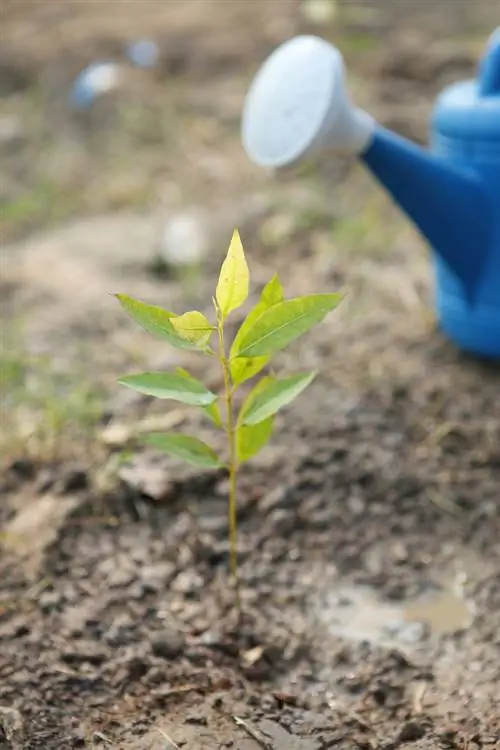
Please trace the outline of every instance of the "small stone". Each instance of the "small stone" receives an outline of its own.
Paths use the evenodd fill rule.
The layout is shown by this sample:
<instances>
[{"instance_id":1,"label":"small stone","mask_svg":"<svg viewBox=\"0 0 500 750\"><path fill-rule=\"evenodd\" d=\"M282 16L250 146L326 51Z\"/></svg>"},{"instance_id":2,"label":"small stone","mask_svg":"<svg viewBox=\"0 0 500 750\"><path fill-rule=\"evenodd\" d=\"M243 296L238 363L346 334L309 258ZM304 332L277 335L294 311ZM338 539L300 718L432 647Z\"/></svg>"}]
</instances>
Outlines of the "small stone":
<instances>
[{"instance_id":1,"label":"small stone","mask_svg":"<svg viewBox=\"0 0 500 750\"><path fill-rule=\"evenodd\" d=\"M0 706L0 740L5 739L10 747L14 748L18 746L17 743L22 739L24 728L22 716L19 711L13 708L9 707Z\"/></svg>"},{"instance_id":2,"label":"small stone","mask_svg":"<svg viewBox=\"0 0 500 750\"><path fill-rule=\"evenodd\" d=\"M139 680L146 675L148 671L150 666L148 662L142 657L137 655L132 655L127 662L126 666L128 679L135 681Z\"/></svg>"},{"instance_id":3,"label":"small stone","mask_svg":"<svg viewBox=\"0 0 500 750\"><path fill-rule=\"evenodd\" d=\"M204 581L202 577L194 571L190 570L185 570L176 577L172 584L172 588L175 592L191 595L202 589L204 585Z\"/></svg>"},{"instance_id":4,"label":"small stone","mask_svg":"<svg viewBox=\"0 0 500 750\"><path fill-rule=\"evenodd\" d=\"M140 573L140 581L144 589L148 593L156 593L166 588L175 574L176 568L175 564L170 562L163 562L143 567Z\"/></svg>"},{"instance_id":5,"label":"small stone","mask_svg":"<svg viewBox=\"0 0 500 750\"><path fill-rule=\"evenodd\" d=\"M163 465L154 464L148 455L141 455L119 469L118 476L125 486L130 489L156 501L160 501L167 497L171 489L172 485L171 477Z\"/></svg>"},{"instance_id":6,"label":"small stone","mask_svg":"<svg viewBox=\"0 0 500 750\"><path fill-rule=\"evenodd\" d=\"M29 459L18 459L13 461L10 465L9 470L18 477L22 479L29 480L34 478L36 472L34 463Z\"/></svg>"},{"instance_id":7,"label":"small stone","mask_svg":"<svg viewBox=\"0 0 500 750\"><path fill-rule=\"evenodd\" d=\"M58 491L62 494L82 491L88 488L88 476L86 471L82 469L72 469L64 476L58 486Z\"/></svg>"},{"instance_id":8,"label":"small stone","mask_svg":"<svg viewBox=\"0 0 500 750\"><path fill-rule=\"evenodd\" d=\"M3 146L11 152L23 144L26 140L26 134L22 119L15 115L7 115L0 118L0 150Z\"/></svg>"},{"instance_id":9,"label":"small stone","mask_svg":"<svg viewBox=\"0 0 500 750\"><path fill-rule=\"evenodd\" d=\"M274 711L278 708L278 703L276 699L272 696L264 696L261 701L261 707L264 712L268 713Z\"/></svg>"},{"instance_id":10,"label":"small stone","mask_svg":"<svg viewBox=\"0 0 500 750\"><path fill-rule=\"evenodd\" d=\"M207 220L203 213L196 208L192 208L173 217L167 222L164 228L160 252L161 258L167 265L180 267L198 264L202 261L208 251L207 242L208 233Z\"/></svg>"},{"instance_id":11,"label":"small stone","mask_svg":"<svg viewBox=\"0 0 500 750\"><path fill-rule=\"evenodd\" d=\"M140 582L135 582L127 591L127 595L130 600L140 601L146 597L147 592L144 586Z\"/></svg>"},{"instance_id":12,"label":"small stone","mask_svg":"<svg viewBox=\"0 0 500 750\"><path fill-rule=\"evenodd\" d=\"M84 730L80 730L74 734L70 741L73 748L85 748L87 744L86 735Z\"/></svg>"},{"instance_id":13,"label":"small stone","mask_svg":"<svg viewBox=\"0 0 500 750\"><path fill-rule=\"evenodd\" d=\"M126 587L135 582L136 578L136 572L134 571L123 569L118 568L110 573L107 580L107 584L110 589Z\"/></svg>"},{"instance_id":14,"label":"small stone","mask_svg":"<svg viewBox=\"0 0 500 750\"><path fill-rule=\"evenodd\" d=\"M90 641L88 642L80 643L78 649L69 649L61 653L61 659L66 663L72 665L87 663L94 665L99 665L106 661L107 655L105 651L98 646L100 645Z\"/></svg>"},{"instance_id":15,"label":"small stone","mask_svg":"<svg viewBox=\"0 0 500 750\"><path fill-rule=\"evenodd\" d=\"M179 631L173 628L166 628L153 636L151 642L151 649L153 654L158 657L168 659L174 659L181 655L185 646L185 640L183 634Z\"/></svg>"},{"instance_id":16,"label":"small stone","mask_svg":"<svg viewBox=\"0 0 500 750\"><path fill-rule=\"evenodd\" d=\"M208 721L206 717L204 716L198 715L194 715L189 717L185 720L185 724L187 724L199 726L208 726Z\"/></svg>"},{"instance_id":17,"label":"small stone","mask_svg":"<svg viewBox=\"0 0 500 750\"><path fill-rule=\"evenodd\" d=\"M0 642L9 639L14 639L23 637L29 634L30 630L25 615L21 614L19 616L5 620L3 623L0 618Z\"/></svg>"},{"instance_id":18,"label":"small stone","mask_svg":"<svg viewBox=\"0 0 500 750\"><path fill-rule=\"evenodd\" d=\"M37 481L36 486L36 490L38 494L43 494L49 491L54 485L56 481L56 474L53 470L49 469L45 469L40 472Z\"/></svg>"},{"instance_id":19,"label":"small stone","mask_svg":"<svg viewBox=\"0 0 500 750\"><path fill-rule=\"evenodd\" d=\"M279 486L267 494L260 500L259 505L260 509L264 512L268 512L277 509L285 509L289 504L289 489L284 487Z\"/></svg>"},{"instance_id":20,"label":"small stone","mask_svg":"<svg viewBox=\"0 0 500 750\"><path fill-rule=\"evenodd\" d=\"M266 524L266 530L269 530L271 538L273 535L283 534L287 535L293 532L297 525L295 515L285 508L276 508L271 512L269 514Z\"/></svg>"},{"instance_id":21,"label":"small stone","mask_svg":"<svg viewBox=\"0 0 500 750\"><path fill-rule=\"evenodd\" d=\"M57 591L44 591L39 597L38 601L40 608L42 612L47 613L52 611L56 609L61 604L62 600L61 594Z\"/></svg>"},{"instance_id":22,"label":"small stone","mask_svg":"<svg viewBox=\"0 0 500 750\"><path fill-rule=\"evenodd\" d=\"M420 723L416 721L410 721L402 726L397 736L397 740L399 743L408 742L415 742L422 738L426 735L426 728Z\"/></svg>"},{"instance_id":23,"label":"small stone","mask_svg":"<svg viewBox=\"0 0 500 750\"><path fill-rule=\"evenodd\" d=\"M152 666L149 670L145 676L144 683L151 686L159 685L166 682L167 676L166 667L160 666Z\"/></svg>"}]
</instances>

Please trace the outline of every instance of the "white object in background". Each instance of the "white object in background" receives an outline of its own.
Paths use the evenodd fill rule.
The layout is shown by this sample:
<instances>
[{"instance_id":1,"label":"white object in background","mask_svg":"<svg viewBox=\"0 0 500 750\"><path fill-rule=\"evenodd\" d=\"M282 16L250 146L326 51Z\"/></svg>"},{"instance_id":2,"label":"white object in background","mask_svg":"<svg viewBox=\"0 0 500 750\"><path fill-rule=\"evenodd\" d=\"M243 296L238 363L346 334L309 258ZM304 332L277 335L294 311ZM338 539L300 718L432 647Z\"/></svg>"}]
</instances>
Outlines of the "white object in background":
<instances>
[{"instance_id":1,"label":"white object in background","mask_svg":"<svg viewBox=\"0 0 500 750\"><path fill-rule=\"evenodd\" d=\"M264 63L253 80L244 105L242 125L242 141L249 158L260 167L275 168L289 166L328 148L340 154L359 154L369 145L375 128L375 121L368 113L353 106L346 91L344 62L340 52L324 39L308 35L296 37L277 48Z\"/></svg>"},{"instance_id":2,"label":"white object in background","mask_svg":"<svg viewBox=\"0 0 500 750\"><path fill-rule=\"evenodd\" d=\"M159 49L157 44L153 40L147 39L142 39L131 43L127 49L127 55L131 62L138 67L145 68L152 68L157 64L159 57Z\"/></svg>"},{"instance_id":3,"label":"white object in background","mask_svg":"<svg viewBox=\"0 0 500 750\"><path fill-rule=\"evenodd\" d=\"M93 63L80 73L75 82L71 94L71 99L74 105L80 108L86 108L92 105L97 98L112 91L118 87L121 77L121 69L116 63L110 62L100 62L98 63Z\"/></svg>"},{"instance_id":4,"label":"white object in background","mask_svg":"<svg viewBox=\"0 0 500 750\"><path fill-rule=\"evenodd\" d=\"M187 211L174 216L168 220L164 228L161 243L161 257L164 262L173 266L186 266L198 264L205 256L207 251L207 242L208 228L204 216L195 211Z\"/></svg>"},{"instance_id":5,"label":"white object in background","mask_svg":"<svg viewBox=\"0 0 500 750\"><path fill-rule=\"evenodd\" d=\"M303 0L301 7L301 13L305 20L315 24L326 24L332 22L334 19L337 11L336 0Z\"/></svg>"}]
</instances>

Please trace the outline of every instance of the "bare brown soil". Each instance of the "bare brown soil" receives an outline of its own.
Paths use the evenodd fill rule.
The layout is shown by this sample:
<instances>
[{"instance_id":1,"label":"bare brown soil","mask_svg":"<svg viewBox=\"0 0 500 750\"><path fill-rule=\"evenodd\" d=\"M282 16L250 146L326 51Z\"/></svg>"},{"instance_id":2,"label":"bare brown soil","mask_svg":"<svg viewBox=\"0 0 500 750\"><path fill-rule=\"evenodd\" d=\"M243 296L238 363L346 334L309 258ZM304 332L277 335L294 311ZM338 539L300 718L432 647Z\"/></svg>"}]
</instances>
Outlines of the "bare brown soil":
<instances>
[{"instance_id":1,"label":"bare brown soil","mask_svg":"<svg viewBox=\"0 0 500 750\"><path fill-rule=\"evenodd\" d=\"M50 456L36 454L29 443L11 450L1 479L0 636L0 749L43 750L96 747L126 750L401 750L488 750L500 747L500 502L500 370L462 355L436 330L430 314L432 279L423 243L361 173L328 163L315 176L293 176L271 185L245 162L238 143L237 118L249 76L272 45L307 26L294 3L198 2L157 4L122 3L120 18L108 3L70 3L64 12L52 3L6 3L4 17L10 62L23 59L29 80L40 69L40 86L64 60L60 81L68 74L68 55L78 61L146 31L161 37L167 76L139 87L152 108L168 80L186 128L171 141L138 152L156 189L154 207L138 212L127 205L110 214L110 205L82 207L83 217L53 231L7 223L2 262L2 316L6 322L23 315L26 342L48 354L74 378L99 382L109 393L92 447L65 436ZM209 301L231 227L240 225L254 279L254 293L277 270L289 295L348 287L349 301L310 336L277 361L280 368L319 367L321 374L304 397L281 417L272 445L242 474L240 492L240 552L244 617L238 621L228 580L226 477L221 473L197 473L146 450L118 462L135 421L155 416L188 433L207 429L193 414L126 395L113 382L119 375L140 365L187 366L217 388L220 374L194 359L166 351L123 319L108 292L123 291L180 309ZM423 142L432 96L451 78L473 72L476 38L491 21L479 1L472 19L469 4L449 2L437 13L435 4L392 2L382 9L318 31L343 44L361 97L388 123ZM166 205L176 211L183 204L174 188L180 185L191 203L209 208L210 253L194 288L150 270ZM30 187L29 154L42 171L43 150L39 142L8 155L9 199ZM88 153L79 174L85 191L97 185L95 155ZM20 66L14 92L4 96L10 107L25 105ZM115 132L101 115L88 125L94 133ZM342 212L367 220L346 233ZM60 128L85 139L79 124L64 120Z\"/></svg>"}]
</instances>

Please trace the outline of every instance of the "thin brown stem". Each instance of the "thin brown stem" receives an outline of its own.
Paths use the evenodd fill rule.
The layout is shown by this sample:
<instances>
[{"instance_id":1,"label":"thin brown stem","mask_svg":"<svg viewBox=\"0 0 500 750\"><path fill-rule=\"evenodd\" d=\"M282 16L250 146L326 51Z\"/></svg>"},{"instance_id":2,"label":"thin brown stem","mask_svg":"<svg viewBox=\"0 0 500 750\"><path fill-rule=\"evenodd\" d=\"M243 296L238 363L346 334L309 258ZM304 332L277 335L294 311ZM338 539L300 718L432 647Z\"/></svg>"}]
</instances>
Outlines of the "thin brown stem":
<instances>
[{"instance_id":1,"label":"thin brown stem","mask_svg":"<svg viewBox=\"0 0 500 750\"><path fill-rule=\"evenodd\" d=\"M236 437L237 437L234 415L233 390L230 367L225 350L223 322L219 319L218 327L220 358L223 371L226 408L226 430L229 447L229 532L230 554L230 570L234 582L236 597L236 605L238 612L241 612L241 604L238 563L238 531L237 508L237 483L238 463Z\"/></svg>"}]
</instances>

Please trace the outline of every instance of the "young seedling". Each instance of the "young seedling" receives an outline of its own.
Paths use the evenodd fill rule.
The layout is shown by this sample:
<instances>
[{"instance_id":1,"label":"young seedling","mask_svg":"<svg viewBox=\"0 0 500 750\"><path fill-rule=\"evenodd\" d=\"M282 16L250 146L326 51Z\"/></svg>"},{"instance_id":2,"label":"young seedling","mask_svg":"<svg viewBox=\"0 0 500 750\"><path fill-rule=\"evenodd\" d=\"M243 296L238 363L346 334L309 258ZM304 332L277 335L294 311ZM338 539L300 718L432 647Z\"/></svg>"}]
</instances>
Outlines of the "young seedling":
<instances>
[{"instance_id":1,"label":"young seedling","mask_svg":"<svg viewBox=\"0 0 500 750\"><path fill-rule=\"evenodd\" d=\"M118 382L142 393L162 399L169 399L201 408L216 427L224 430L227 437L227 455L224 460L208 445L199 438L176 433L157 433L146 436L147 443L195 466L207 469L227 468L229 475L229 521L230 569L236 592L236 603L239 611L237 493L238 469L261 451L271 438L276 413L295 399L314 380L315 372L301 373L282 378L265 374L250 390L238 411L235 406L235 395L242 385L264 370L273 356L316 325L341 302L342 294L315 294L286 300L277 274L264 287L257 303L240 326L230 346L226 340L225 324L230 315L244 304L249 294L250 275L239 233L235 230L225 259L222 265L214 299L214 322L209 321L202 312L192 311L179 315L121 294L116 295L124 310L144 329L179 349L194 350L218 360L223 374L224 387L222 394L216 394L185 370L179 368L174 372L149 372L123 377Z\"/></svg>"}]
</instances>

